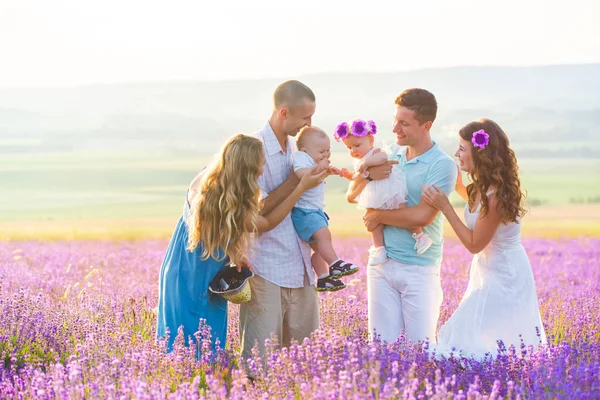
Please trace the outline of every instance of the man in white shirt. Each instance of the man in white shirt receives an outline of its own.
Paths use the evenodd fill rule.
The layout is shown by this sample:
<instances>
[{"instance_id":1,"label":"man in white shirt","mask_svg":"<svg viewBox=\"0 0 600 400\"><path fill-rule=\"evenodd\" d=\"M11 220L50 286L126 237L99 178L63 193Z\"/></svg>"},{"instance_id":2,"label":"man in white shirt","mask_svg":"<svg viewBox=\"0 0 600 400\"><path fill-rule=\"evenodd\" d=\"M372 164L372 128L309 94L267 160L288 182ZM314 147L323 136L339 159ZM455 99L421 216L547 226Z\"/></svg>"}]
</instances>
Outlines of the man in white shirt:
<instances>
[{"instance_id":1,"label":"man in white shirt","mask_svg":"<svg viewBox=\"0 0 600 400\"><path fill-rule=\"evenodd\" d=\"M288 346L293 339L300 342L319 326L319 307L311 258L310 246L299 238L294 228L290 213L275 229L256 236L249 251L249 259L254 268L256 275L251 281L251 301L241 305L239 326L241 338L242 355L245 359L251 356L251 350L257 343L261 354L264 354L264 342L274 334L282 346ZM310 88L298 81L291 80L278 85L273 96L273 111L268 121L262 129L255 134L263 141L266 159L263 172L258 181L263 197L263 206L262 213L266 214L290 194L298 184L299 180L292 171L294 146L291 137L295 137L304 126L309 126L316 107L314 94Z\"/></svg>"}]
</instances>

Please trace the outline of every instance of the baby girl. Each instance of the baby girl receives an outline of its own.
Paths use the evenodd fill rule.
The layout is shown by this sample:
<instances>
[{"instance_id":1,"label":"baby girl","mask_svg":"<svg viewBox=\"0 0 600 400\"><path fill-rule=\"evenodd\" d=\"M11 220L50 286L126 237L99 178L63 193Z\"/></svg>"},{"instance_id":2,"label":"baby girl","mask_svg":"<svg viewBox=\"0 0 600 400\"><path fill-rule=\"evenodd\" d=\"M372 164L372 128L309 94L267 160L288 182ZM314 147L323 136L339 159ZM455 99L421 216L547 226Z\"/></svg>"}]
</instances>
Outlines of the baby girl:
<instances>
[{"instance_id":1,"label":"baby girl","mask_svg":"<svg viewBox=\"0 0 600 400\"><path fill-rule=\"evenodd\" d=\"M381 180L373 180L368 177L368 167L384 164L388 159L388 152L374 146L374 135L378 132L374 121L366 121L358 119L349 124L345 122L339 123L333 136L337 142L342 141L349 151L350 155L353 159L354 173L343 169L343 176L351 181L361 175L370 181L353 201L358 202L358 207L364 209L368 208L389 210L406 207L407 190L406 185L406 178L402 170L397 165L393 167L389 177ZM387 254L384 243L383 226L381 225L372 231L373 246L369 249L369 258L368 265L378 265L384 263L387 258ZM414 249L421 255L431 246L432 242L428 235L423 232L422 228L411 230L415 243ZM392 153L392 148L387 150Z\"/></svg>"}]
</instances>

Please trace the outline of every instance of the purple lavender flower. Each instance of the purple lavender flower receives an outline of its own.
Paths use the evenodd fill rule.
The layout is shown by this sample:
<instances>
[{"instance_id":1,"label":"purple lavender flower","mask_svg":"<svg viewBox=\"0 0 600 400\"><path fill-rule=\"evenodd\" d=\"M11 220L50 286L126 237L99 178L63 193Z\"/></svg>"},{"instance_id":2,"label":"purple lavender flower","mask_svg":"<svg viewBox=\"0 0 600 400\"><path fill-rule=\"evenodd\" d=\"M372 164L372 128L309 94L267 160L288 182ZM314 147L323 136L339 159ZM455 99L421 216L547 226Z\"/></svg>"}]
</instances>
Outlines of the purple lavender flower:
<instances>
[{"instance_id":1,"label":"purple lavender flower","mask_svg":"<svg viewBox=\"0 0 600 400\"><path fill-rule=\"evenodd\" d=\"M489 141L489 135L482 129L473 133L472 142L474 146L483 149L488 145Z\"/></svg>"},{"instance_id":2,"label":"purple lavender flower","mask_svg":"<svg viewBox=\"0 0 600 400\"><path fill-rule=\"evenodd\" d=\"M343 139L348 136L349 131L347 122L341 122L336 128L336 130L334 134L334 139L339 142L341 138L342 139Z\"/></svg>"},{"instance_id":3,"label":"purple lavender flower","mask_svg":"<svg viewBox=\"0 0 600 400\"><path fill-rule=\"evenodd\" d=\"M374 121L373 120L369 120L368 123L370 135L371 134L373 135L377 133L377 127Z\"/></svg>"},{"instance_id":4,"label":"purple lavender flower","mask_svg":"<svg viewBox=\"0 0 600 400\"><path fill-rule=\"evenodd\" d=\"M54 242L0 242L0 343L6 356L0 364L0 398L85 398L198 398L200 390L209 398L255 399L291 397L290 392L299 390L303 398L370 398L376 392L381 400L405 397L429 397L548 398L600 398L600 300L599 238L544 239L526 238L522 241L529 256L535 277L545 331L553 338L543 349L497 341L501 354L494 360L478 361L456 355L433 363L429 354L409 341L404 333L393 343L382 342L378 337L368 341L366 270L362 268L341 294L319 298L322 311L320 329L304 340L281 350L276 339L266 341L264 359L255 348L250 358L241 359L235 350L240 347L238 326L239 307L229 309L228 348L209 353L211 336L208 326L199 324L198 343L187 347L182 330L171 353L165 353L166 343L155 340L156 267L161 262L169 240L141 240L133 242L60 241ZM468 265L473 257L456 238L445 241L442 283L446 300L442 304L438 326L447 321L458 306L469 279ZM372 244L369 238L335 238L333 244L341 257L366 261L365 249ZM204 346L206 357L196 358L196 351ZM79 296L81 283L85 283L85 302ZM249 383L247 373L252 372L256 384Z\"/></svg>"},{"instance_id":5,"label":"purple lavender flower","mask_svg":"<svg viewBox=\"0 0 600 400\"><path fill-rule=\"evenodd\" d=\"M353 122L351 128L351 132L353 136L360 137L367 135L369 131L367 127L367 122L363 120L358 119L354 121Z\"/></svg>"}]
</instances>

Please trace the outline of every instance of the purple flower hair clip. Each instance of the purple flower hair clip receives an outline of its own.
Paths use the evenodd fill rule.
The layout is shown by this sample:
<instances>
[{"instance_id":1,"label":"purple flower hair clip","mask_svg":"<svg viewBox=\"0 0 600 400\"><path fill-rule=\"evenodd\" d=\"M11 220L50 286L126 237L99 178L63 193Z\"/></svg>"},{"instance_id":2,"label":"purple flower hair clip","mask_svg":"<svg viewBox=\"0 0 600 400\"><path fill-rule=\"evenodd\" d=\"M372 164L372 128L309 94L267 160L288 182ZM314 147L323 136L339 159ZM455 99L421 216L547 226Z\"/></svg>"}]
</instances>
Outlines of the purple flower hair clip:
<instances>
[{"instance_id":1,"label":"purple flower hair clip","mask_svg":"<svg viewBox=\"0 0 600 400\"><path fill-rule=\"evenodd\" d=\"M358 119L352 122L350 127L347 122L342 122L337 126L333 136L336 141L342 140L351 135L358 137L362 137L368 135L375 135L377 131L377 126L373 120L366 121Z\"/></svg>"},{"instance_id":2,"label":"purple flower hair clip","mask_svg":"<svg viewBox=\"0 0 600 400\"><path fill-rule=\"evenodd\" d=\"M474 147L479 147L480 149L484 149L489 143L489 134L487 133L482 129L473 133L473 136L471 142L473 143Z\"/></svg>"}]
</instances>

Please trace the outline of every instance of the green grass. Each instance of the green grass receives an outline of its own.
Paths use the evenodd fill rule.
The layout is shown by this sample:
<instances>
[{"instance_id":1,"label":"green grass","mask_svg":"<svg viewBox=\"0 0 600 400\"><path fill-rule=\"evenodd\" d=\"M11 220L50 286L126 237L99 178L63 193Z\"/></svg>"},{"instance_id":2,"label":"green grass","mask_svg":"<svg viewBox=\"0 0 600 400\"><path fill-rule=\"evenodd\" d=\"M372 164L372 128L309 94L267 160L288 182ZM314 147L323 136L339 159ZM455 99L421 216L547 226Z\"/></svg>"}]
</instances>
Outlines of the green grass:
<instances>
[{"instance_id":1,"label":"green grass","mask_svg":"<svg viewBox=\"0 0 600 400\"><path fill-rule=\"evenodd\" d=\"M154 151L130 153L102 152L7 155L0 166L0 186L3 190L0 199L0 221L29 221L122 218L175 218L180 214L187 185L197 171L210 161L211 156L205 155L198 156L189 152L179 153ZM589 159L525 159L520 161L523 186L528 192L529 199L537 204L558 205L567 204L573 199L584 199L600 197L600 161ZM327 211L333 215L356 211L355 206L345 202L346 181L332 176L327 183ZM349 166L350 162L344 153L336 153L332 158L334 165ZM453 201L458 200L454 194Z\"/></svg>"},{"instance_id":2,"label":"green grass","mask_svg":"<svg viewBox=\"0 0 600 400\"><path fill-rule=\"evenodd\" d=\"M525 159L520 162L520 167L523 187L527 190L529 198L540 199L546 204L555 205L568 204L572 198L582 198L586 199L597 197L600 193L600 160L588 159L566 159L544 158L542 159Z\"/></svg>"}]
</instances>

